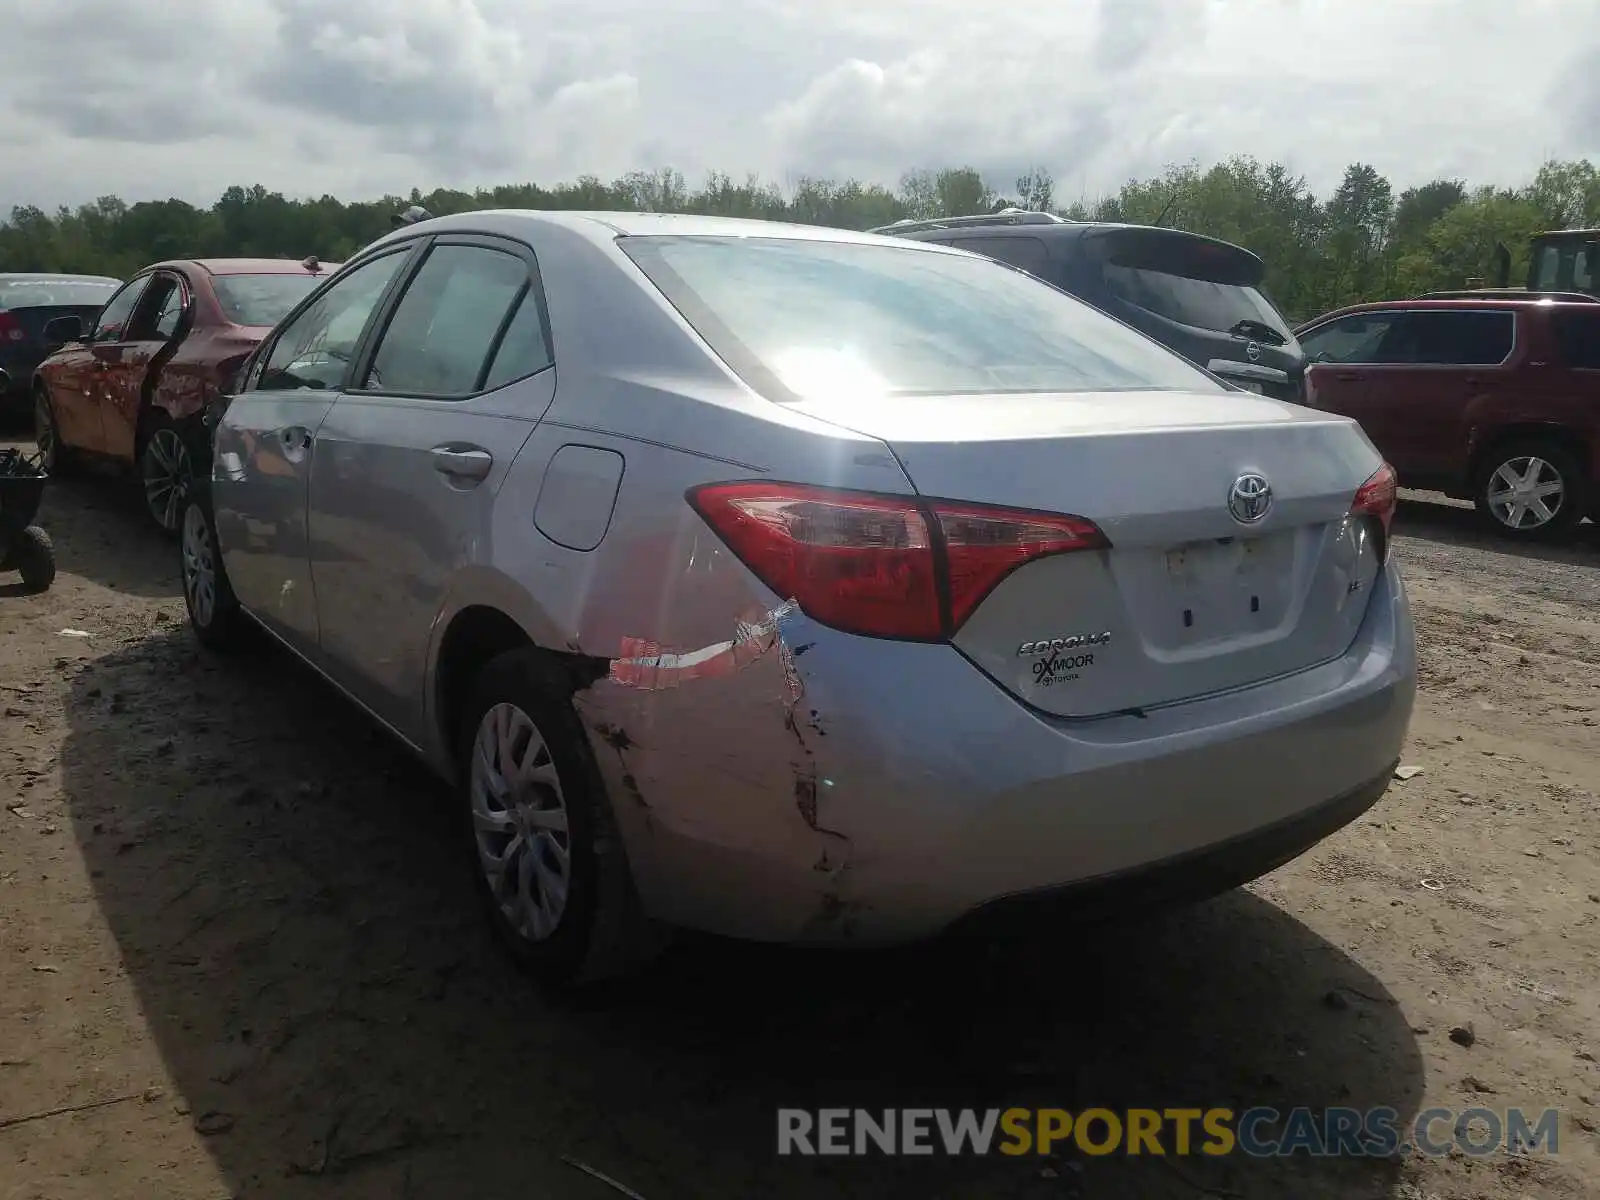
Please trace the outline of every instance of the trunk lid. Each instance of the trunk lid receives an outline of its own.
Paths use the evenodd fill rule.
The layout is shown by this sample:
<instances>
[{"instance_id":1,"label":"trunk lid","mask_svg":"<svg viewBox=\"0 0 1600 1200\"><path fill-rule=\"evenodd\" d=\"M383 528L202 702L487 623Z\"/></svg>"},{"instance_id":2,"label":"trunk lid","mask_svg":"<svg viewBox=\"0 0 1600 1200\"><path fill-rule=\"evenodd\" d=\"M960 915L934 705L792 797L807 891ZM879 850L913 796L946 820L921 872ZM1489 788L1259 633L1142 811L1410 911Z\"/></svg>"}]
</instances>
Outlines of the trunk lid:
<instances>
[{"instance_id":1,"label":"trunk lid","mask_svg":"<svg viewBox=\"0 0 1600 1200\"><path fill-rule=\"evenodd\" d=\"M1381 562L1364 522L1346 520L1356 491L1383 462L1354 421L1241 393L1122 392L892 398L865 405L812 400L793 407L888 443L918 491L928 497L1074 514L1097 521L1112 547L1037 559L1009 574L981 604L953 639L958 648L1017 698L1056 716L1087 717L1172 703L1275 678L1338 657L1358 632ZM1243 524L1230 513L1230 492L1245 474L1262 475L1271 486L1271 506L1257 523Z\"/></svg>"},{"instance_id":2,"label":"trunk lid","mask_svg":"<svg viewBox=\"0 0 1600 1200\"><path fill-rule=\"evenodd\" d=\"M44 346L43 330L48 322L62 316L77 316L87 333L101 309L98 305L37 305L5 309L7 313L16 320L18 327L22 329L25 339L40 347Z\"/></svg>"}]
</instances>

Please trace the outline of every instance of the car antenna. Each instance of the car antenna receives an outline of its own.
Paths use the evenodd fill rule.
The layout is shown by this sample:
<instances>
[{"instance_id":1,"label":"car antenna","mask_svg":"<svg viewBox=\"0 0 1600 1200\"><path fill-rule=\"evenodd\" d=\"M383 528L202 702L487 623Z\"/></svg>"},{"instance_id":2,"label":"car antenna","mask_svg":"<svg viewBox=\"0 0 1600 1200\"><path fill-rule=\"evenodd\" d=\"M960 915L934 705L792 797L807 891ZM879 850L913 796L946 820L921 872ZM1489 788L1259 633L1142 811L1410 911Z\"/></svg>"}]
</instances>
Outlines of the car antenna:
<instances>
[{"instance_id":1,"label":"car antenna","mask_svg":"<svg viewBox=\"0 0 1600 1200\"><path fill-rule=\"evenodd\" d=\"M313 255L303 259L301 265L308 271L315 273L319 272L321 268L320 260L317 256Z\"/></svg>"}]
</instances>

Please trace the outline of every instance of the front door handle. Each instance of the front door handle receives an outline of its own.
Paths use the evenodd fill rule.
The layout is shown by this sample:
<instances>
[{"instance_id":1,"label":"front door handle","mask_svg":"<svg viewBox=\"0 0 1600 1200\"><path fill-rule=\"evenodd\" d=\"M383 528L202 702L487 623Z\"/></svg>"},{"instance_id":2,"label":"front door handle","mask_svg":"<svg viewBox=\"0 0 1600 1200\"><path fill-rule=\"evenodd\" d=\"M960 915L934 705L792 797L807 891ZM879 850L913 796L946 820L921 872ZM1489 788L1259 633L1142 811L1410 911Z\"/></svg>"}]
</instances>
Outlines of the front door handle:
<instances>
[{"instance_id":1,"label":"front door handle","mask_svg":"<svg viewBox=\"0 0 1600 1200\"><path fill-rule=\"evenodd\" d=\"M1341 381L1359 381L1365 378L1360 373L1347 372L1336 373L1335 378Z\"/></svg>"},{"instance_id":2,"label":"front door handle","mask_svg":"<svg viewBox=\"0 0 1600 1200\"><path fill-rule=\"evenodd\" d=\"M442 474L453 478L480 481L487 477L493 464L492 456L488 451L475 447L438 446L432 450L435 469Z\"/></svg>"},{"instance_id":3,"label":"front door handle","mask_svg":"<svg viewBox=\"0 0 1600 1200\"><path fill-rule=\"evenodd\" d=\"M285 450L298 450L310 448L312 438L310 431L303 427L285 427L278 432Z\"/></svg>"}]
</instances>

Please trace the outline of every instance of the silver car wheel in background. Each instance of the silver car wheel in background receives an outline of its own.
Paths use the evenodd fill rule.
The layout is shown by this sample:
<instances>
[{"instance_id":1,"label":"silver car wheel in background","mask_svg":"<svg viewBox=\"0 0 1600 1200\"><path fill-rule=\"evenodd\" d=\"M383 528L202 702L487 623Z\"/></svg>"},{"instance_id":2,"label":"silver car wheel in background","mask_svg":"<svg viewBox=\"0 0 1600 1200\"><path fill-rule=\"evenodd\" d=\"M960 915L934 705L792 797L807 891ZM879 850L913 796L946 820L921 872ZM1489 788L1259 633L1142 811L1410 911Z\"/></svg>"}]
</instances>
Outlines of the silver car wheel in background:
<instances>
[{"instance_id":1,"label":"silver car wheel in background","mask_svg":"<svg viewBox=\"0 0 1600 1200\"><path fill-rule=\"evenodd\" d=\"M210 625L215 614L216 592L216 576L214 552L205 516L199 505L191 505L185 514L182 533L183 582L195 621L202 626Z\"/></svg>"},{"instance_id":2,"label":"silver car wheel in background","mask_svg":"<svg viewBox=\"0 0 1600 1200\"><path fill-rule=\"evenodd\" d=\"M142 474L147 506L151 514L164 530L171 532L176 530L180 506L192 479L188 450L178 432L169 428L161 428L152 433L145 447L141 462Z\"/></svg>"},{"instance_id":3,"label":"silver car wheel in background","mask_svg":"<svg viewBox=\"0 0 1600 1200\"><path fill-rule=\"evenodd\" d=\"M1506 460L1492 474L1485 500L1496 520L1514 531L1538 528L1555 518L1565 500L1565 482L1559 470L1539 456L1526 455Z\"/></svg>"},{"instance_id":4,"label":"silver car wheel in background","mask_svg":"<svg viewBox=\"0 0 1600 1200\"><path fill-rule=\"evenodd\" d=\"M570 840L564 790L548 745L530 717L515 704L504 702L494 705L481 718L472 751L469 781L471 815L479 864L501 913L522 937L532 942L544 941L556 930L565 911L571 879Z\"/></svg>"}]
</instances>

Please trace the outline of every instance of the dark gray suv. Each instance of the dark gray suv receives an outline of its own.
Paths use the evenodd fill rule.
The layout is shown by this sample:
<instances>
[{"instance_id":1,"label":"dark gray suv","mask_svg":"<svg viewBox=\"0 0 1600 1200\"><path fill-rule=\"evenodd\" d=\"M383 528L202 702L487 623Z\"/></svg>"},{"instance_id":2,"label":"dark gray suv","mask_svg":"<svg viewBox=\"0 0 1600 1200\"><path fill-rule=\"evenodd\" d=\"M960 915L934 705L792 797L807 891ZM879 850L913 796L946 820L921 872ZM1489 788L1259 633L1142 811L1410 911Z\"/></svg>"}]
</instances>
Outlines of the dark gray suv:
<instances>
[{"instance_id":1,"label":"dark gray suv","mask_svg":"<svg viewBox=\"0 0 1600 1200\"><path fill-rule=\"evenodd\" d=\"M1302 402L1305 359L1290 325L1261 288L1265 267L1260 257L1236 245L1179 230L1149 226L1069 221L1044 212L1008 210L999 213L894 223L870 231L943 244L980 253L1023 270L1091 304L1152 337L1231 384L1283 400Z\"/></svg>"}]
</instances>

